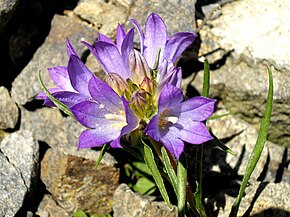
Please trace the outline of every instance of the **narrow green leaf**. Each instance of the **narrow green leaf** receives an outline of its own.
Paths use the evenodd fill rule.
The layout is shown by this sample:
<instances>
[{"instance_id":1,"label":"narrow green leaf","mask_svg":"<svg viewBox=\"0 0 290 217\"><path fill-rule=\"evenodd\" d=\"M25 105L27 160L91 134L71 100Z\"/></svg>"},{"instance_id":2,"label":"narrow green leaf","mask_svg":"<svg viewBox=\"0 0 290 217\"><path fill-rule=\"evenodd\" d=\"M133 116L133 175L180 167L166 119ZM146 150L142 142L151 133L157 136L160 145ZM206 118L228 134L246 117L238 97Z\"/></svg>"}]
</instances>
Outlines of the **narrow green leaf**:
<instances>
[{"instance_id":1,"label":"narrow green leaf","mask_svg":"<svg viewBox=\"0 0 290 217\"><path fill-rule=\"evenodd\" d=\"M267 101L266 107L263 120L262 120L260 128L258 137L254 148L249 159L246 169L240 188L238 196L232 206L230 217L236 217L237 215L240 203L244 194L244 192L251 175L255 168L259 160L265 144L267 138L268 130L270 123L270 119L272 111L273 97L273 81L272 72L270 68L268 66L269 82L269 87Z\"/></svg>"},{"instance_id":2,"label":"narrow green leaf","mask_svg":"<svg viewBox=\"0 0 290 217\"><path fill-rule=\"evenodd\" d=\"M234 113L229 112L224 114L218 115L213 115L206 120L215 120L220 118L225 117L229 115L232 115Z\"/></svg>"},{"instance_id":3,"label":"narrow green leaf","mask_svg":"<svg viewBox=\"0 0 290 217\"><path fill-rule=\"evenodd\" d=\"M209 96L210 80L210 74L209 70L210 72L209 64L207 60L208 59L205 59L204 66L204 74L203 83L202 96L208 97Z\"/></svg>"},{"instance_id":4,"label":"narrow green leaf","mask_svg":"<svg viewBox=\"0 0 290 217\"><path fill-rule=\"evenodd\" d=\"M154 180L164 200L170 208L172 207L170 203L169 197L164 184L160 171L159 171L156 163L154 157L154 155L151 148L145 143L142 140L142 142L144 146L144 160L152 174Z\"/></svg>"},{"instance_id":5,"label":"narrow green leaf","mask_svg":"<svg viewBox=\"0 0 290 217\"><path fill-rule=\"evenodd\" d=\"M103 146L100 152L97 160L95 165L95 169L97 169L104 155L110 147L108 144L107 144L103 145Z\"/></svg>"},{"instance_id":6,"label":"narrow green leaf","mask_svg":"<svg viewBox=\"0 0 290 217\"><path fill-rule=\"evenodd\" d=\"M181 155L177 165L177 187L178 196L177 194L178 205L177 203L178 209L179 217L183 217L185 213L186 205L186 194L187 176L186 160L184 156L185 155Z\"/></svg>"},{"instance_id":7,"label":"narrow green leaf","mask_svg":"<svg viewBox=\"0 0 290 217\"><path fill-rule=\"evenodd\" d=\"M178 194L178 189L177 178L174 168L173 168L171 163L167 152L164 146L161 149L162 156L164 163L165 168L168 175L171 183L176 194L176 197Z\"/></svg>"},{"instance_id":8,"label":"narrow green leaf","mask_svg":"<svg viewBox=\"0 0 290 217\"><path fill-rule=\"evenodd\" d=\"M212 133L210 134L214 137L213 138L212 142L226 152L234 156L238 155L237 154L224 144Z\"/></svg>"},{"instance_id":9,"label":"narrow green leaf","mask_svg":"<svg viewBox=\"0 0 290 217\"><path fill-rule=\"evenodd\" d=\"M200 214L200 216L206 216L205 208L204 208L203 204L202 185L202 176L203 170L202 172L203 164L203 144L202 144L197 147L196 156L196 186L197 186L194 198L195 200L195 204L196 208ZM202 96L207 97L209 96L210 82L210 69L208 61L205 58L204 67L204 72L203 83Z\"/></svg>"},{"instance_id":10,"label":"narrow green leaf","mask_svg":"<svg viewBox=\"0 0 290 217\"><path fill-rule=\"evenodd\" d=\"M38 75L38 79L40 83L42 89L50 100L61 110L68 115L74 118L75 118L73 114L66 105L58 100L52 95L51 94L46 87L43 82L41 78L41 75L39 70Z\"/></svg>"}]
</instances>

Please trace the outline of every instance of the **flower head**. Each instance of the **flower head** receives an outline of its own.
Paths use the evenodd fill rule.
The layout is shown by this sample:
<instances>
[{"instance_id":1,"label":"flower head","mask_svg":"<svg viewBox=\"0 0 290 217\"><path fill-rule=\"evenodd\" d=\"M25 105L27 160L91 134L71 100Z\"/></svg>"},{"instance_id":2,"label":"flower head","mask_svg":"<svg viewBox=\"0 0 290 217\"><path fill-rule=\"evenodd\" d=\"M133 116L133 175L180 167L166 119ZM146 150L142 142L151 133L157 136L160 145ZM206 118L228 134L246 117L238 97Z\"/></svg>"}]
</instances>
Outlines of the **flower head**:
<instances>
[{"instance_id":1,"label":"flower head","mask_svg":"<svg viewBox=\"0 0 290 217\"><path fill-rule=\"evenodd\" d=\"M57 87L49 90L54 97L68 106L77 120L88 129L81 133L78 148L88 148L110 143L111 147L117 148L121 147L120 138L136 130L142 130L153 139L160 142L178 158L183 150L184 142L199 144L212 139L203 122L212 114L215 101L204 97L196 97L183 102L183 95L180 89L182 77L180 68L176 68L175 64L181 54L196 38L196 34L187 32L179 32L172 36L167 35L167 27L159 15L152 13L147 18L144 32L136 20L131 20L134 27L127 32L121 25L117 25L117 32L115 41L104 35L99 34L98 39L92 46L83 41L99 62L106 74L104 81L94 76L81 60L67 39L67 51L69 58L68 67L61 66L49 69L50 75ZM140 39L140 51L134 49L134 29L137 29ZM46 105L54 105L44 93L39 93L38 98L44 99Z\"/></svg>"}]
</instances>

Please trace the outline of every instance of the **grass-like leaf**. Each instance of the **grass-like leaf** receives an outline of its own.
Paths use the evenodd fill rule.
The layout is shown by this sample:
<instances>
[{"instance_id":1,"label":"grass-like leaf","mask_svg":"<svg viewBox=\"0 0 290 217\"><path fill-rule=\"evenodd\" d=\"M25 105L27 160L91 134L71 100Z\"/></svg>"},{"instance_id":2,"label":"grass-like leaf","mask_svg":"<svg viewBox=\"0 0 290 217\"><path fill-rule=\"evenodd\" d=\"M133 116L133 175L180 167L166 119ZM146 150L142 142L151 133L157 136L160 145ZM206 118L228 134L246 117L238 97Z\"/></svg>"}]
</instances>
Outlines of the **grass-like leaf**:
<instances>
[{"instance_id":1,"label":"grass-like leaf","mask_svg":"<svg viewBox=\"0 0 290 217\"><path fill-rule=\"evenodd\" d=\"M38 79L40 83L42 89L50 100L62 111L68 115L74 118L75 118L73 114L68 107L69 106L67 106L63 103L56 99L48 90L44 84L41 78L41 75L39 70L38 75Z\"/></svg>"},{"instance_id":2,"label":"grass-like leaf","mask_svg":"<svg viewBox=\"0 0 290 217\"><path fill-rule=\"evenodd\" d=\"M224 114L218 115L213 115L206 120L215 120L220 118L225 117L229 115L232 115L234 113L229 112Z\"/></svg>"},{"instance_id":3,"label":"grass-like leaf","mask_svg":"<svg viewBox=\"0 0 290 217\"><path fill-rule=\"evenodd\" d=\"M165 168L171 183L176 194L177 196L178 194L178 190L177 190L178 188L177 177L174 169L171 163L170 159L166 150L164 146L161 149L162 156L164 163Z\"/></svg>"},{"instance_id":4,"label":"grass-like leaf","mask_svg":"<svg viewBox=\"0 0 290 217\"><path fill-rule=\"evenodd\" d=\"M270 123L270 119L272 111L273 97L273 81L272 72L270 68L268 66L269 82L269 87L267 101L266 107L263 120L262 120L260 128L258 137L254 148L249 159L246 169L240 188L238 196L232 206L230 217L236 217L237 215L240 203L244 194L244 192L251 175L255 168L259 160L265 144L267 138L268 130Z\"/></svg>"},{"instance_id":5,"label":"grass-like leaf","mask_svg":"<svg viewBox=\"0 0 290 217\"><path fill-rule=\"evenodd\" d=\"M238 155L223 143L211 132L211 134L213 138L212 142L226 152L234 156Z\"/></svg>"},{"instance_id":6,"label":"grass-like leaf","mask_svg":"<svg viewBox=\"0 0 290 217\"><path fill-rule=\"evenodd\" d=\"M209 70L210 70L208 61L205 58L204 67L204 72L203 83L202 96L208 97L209 96L210 80L210 74Z\"/></svg>"},{"instance_id":7,"label":"grass-like leaf","mask_svg":"<svg viewBox=\"0 0 290 217\"><path fill-rule=\"evenodd\" d=\"M154 157L154 155L151 148L145 143L142 140L142 142L144 146L144 160L147 165L149 169L152 174L154 180L164 200L170 208L172 207L170 203L169 197L163 181L160 171L159 171L156 163Z\"/></svg>"}]
</instances>

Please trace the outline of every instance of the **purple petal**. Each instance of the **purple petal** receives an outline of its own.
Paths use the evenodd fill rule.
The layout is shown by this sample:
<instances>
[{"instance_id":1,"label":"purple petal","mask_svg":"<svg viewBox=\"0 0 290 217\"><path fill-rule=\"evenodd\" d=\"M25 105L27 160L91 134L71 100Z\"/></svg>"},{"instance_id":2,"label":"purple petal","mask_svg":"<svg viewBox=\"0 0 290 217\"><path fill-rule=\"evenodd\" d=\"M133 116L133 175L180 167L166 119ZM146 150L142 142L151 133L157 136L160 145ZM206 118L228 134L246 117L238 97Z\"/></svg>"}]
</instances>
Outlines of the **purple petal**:
<instances>
[{"instance_id":1,"label":"purple petal","mask_svg":"<svg viewBox=\"0 0 290 217\"><path fill-rule=\"evenodd\" d=\"M144 132L156 141L160 141L161 135L160 137L159 130L159 115L155 115L150 121L146 127L144 131Z\"/></svg>"},{"instance_id":2,"label":"purple petal","mask_svg":"<svg viewBox=\"0 0 290 217\"><path fill-rule=\"evenodd\" d=\"M168 133L166 136L162 137L161 141L168 150L169 151L175 156L177 160L178 160L180 156L184 149L184 142L180 139L173 133Z\"/></svg>"},{"instance_id":3,"label":"purple petal","mask_svg":"<svg viewBox=\"0 0 290 217\"><path fill-rule=\"evenodd\" d=\"M170 84L166 84L162 90L159 97L158 106L159 113L160 113L169 108L174 108L174 110L179 110L181 106L181 102L183 101L183 95L182 91L178 88Z\"/></svg>"},{"instance_id":4,"label":"purple petal","mask_svg":"<svg viewBox=\"0 0 290 217\"><path fill-rule=\"evenodd\" d=\"M126 98L122 97L123 105L124 103L126 117L126 121L128 125L123 128L122 131L121 135L123 135L127 134L131 132L137 128L139 124L139 118L137 117L129 106L129 103L124 99Z\"/></svg>"},{"instance_id":5,"label":"purple petal","mask_svg":"<svg viewBox=\"0 0 290 217\"><path fill-rule=\"evenodd\" d=\"M118 49L115 45L105 42L101 41L97 41L94 45L95 49L94 53L99 62L107 73L115 73L119 74L125 79L130 78L130 72L128 67L126 67L123 58L120 53Z\"/></svg>"},{"instance_id":6,"label":"purple petal","mask_svg":"<svg viewBox=\"0 0 290 217\"><path fill-rule=\"evenodd\" d=\"M195 121L203 121L210 117L214 111L214 108L216 100L211 99L204 97L195 97L185 101L182 103L181 112L182 112L180 118L189 118Z\"/></svg>"},{"instance_id":7,"label":"purple petal","mask_svg":"<svg viewBox=\"0 0 290 217\"><path fill-rule=\"evenodd\" d=\"M80 102L88 99L88 97L75 92L63 91L58 91L60 92L52 93L52 94L55 98L63 103L69 107L71 107L75 105Z\"/></svg>"},{"instance_id":8,"label":"purple petal","mask_svg":"<svg viewBox=\"0 0 290 217\"><path fill-rule=\"evenodd\" d=\"M73 55L71 55L68 64L68 72L70 79L72 85L75 90L84 95L89 96L90 96L88 89L88 84L93 75L81 60L77 56Z\"/></svg>"},{"instance_id":9,"label":"purple petal","mask_svg":"<svg viewBox=\"0 0 290 217\"><path fill-rule=\"evenodd\" d=\"M169 60L164 59L158 70L158 76L159 76L157 81L159 82L158 87L156 95L158 96L158 95L166 84L168 83L179 88L180 88L182 80L182 72L180 67L176 68L174 67L173 63Z\"/></svg>"},{"instance_id":10,"label":"purple petal","mask_svg":"<svg viewBox=\"0 0 290 217\"><path fill-rule=\"evenodd\" d=\"M113 40L106 36L100 33L98 33L98 41L103 41L109 43L114 44Z\"/></svg>"},{"instance_id":11,"label":"purple petal","mask_svg":"<svg viewBox=\"0 0 290 217\"><path fill-rule=\"evenodd\" d=\"M141 51L140 49L141 54L144 54L144 37L145 37L141 27L137 21L133 19L130 19L131 23L134 25L138 32L140 39L140 45Z\"/></svg>"},{"instance_id":12,"label":"purple petal","mask_svg":"<svg viewBox=\"0 0 290 217\"><path fill-rule=\"evenodd\" d=\"M58 67L48 68L48 70L50 74L51 79L53 80L57 87L58 87L63 90L71 91L75 91L71 84L67 69L67 67L61 66L56 66Z\"/></svg>"},{"instance_id":13,"label":"purple petal","mask_svg":"<svg viewBox=\"0 0 290 217\"><path fill-rule=\"evenodd\" d=\"M94 129L86 130L82 132L79 138L79 141L78 148L84 148L99 147L111 141L116 137L117 137L119 132L113 131L109 128L111 127L105 127L103 128L98 128Z\"/></svg>"},{"instance_id":14,"label":"purple petal","mask_svg":"<svg viewBox=\"0 0 290 217\"><path fill-rule=\"evenodd\" d=\"M179 136L182 140L192 144L200 144L210 140L213 139L205 125L201 122L195 122L189 119L179 119L177 123L173 126L179 128Z\"/></svg>"},{"instance_id":15,"label":"purple petal","mask_svg":"<svg viewBox=\"0 0 290 217\"><path fill-rule=\"evenodd\" d=\"M124 39L122 43L121 50L121 54L122 54L125 66L129 72L130 72L129 60L129 55L132 50L133 50L134 44L134 29L131 29L128 33ZM131 78L131 73L130 73L129 74L129 78Z\"/></svg>"},{"instance_id":16,"label":"purple petal","mask_svg":"<svg viewBox=\"0 0 290 217\"><path fill-rule=\"evenodd\" d=\"M114 114L115 111L111 111L111 108L102 104L99 104L95 102L91 101L84 101L77 104L71 108L71 110L78 121L83 125L89 128L101 128L105 126L109 126L113 129L118 129L120 133L123 126L121 126L126 124L126 122L124 114L122 115L118 110L118 113ZM117 127L112 127L112 126L116 126Z\"/></svg>"},{"instance_id":17,"label":"purple petal","mask_svg":"<svg viewBox=\"0 0 290 217\"><path fill-rule=\"evenodd\" d=\"M139 126L139 120L135 114L134 113L129 106L129 104L125 99L123 96L122 99L124 104L126 117L126 119L127 125L123 127L119 136L109 144L113 148L122 148L120 141L120 138L125 135L132 132L133 131Z\"/></svg>"},{"instance_id":18,"label":"purple petal","mask_svg":"<svg viewBox=\"0 0 290 217\"><path fill-rule=\"evenodd\" d=\"M116 40L116 44L118 48L119 52L121 52L122 43L123 43L125 36L126 38L126 33L123 27L122 27L119 23L117 27Z\"/></svg>"},{"instance_id":19,"label":"purple petal","mask_svg":"<svg viewBox=\"0 0 290 217\"><path fill-rule=\"evenodd\" d=\"M69 58L71 55L75 55L78 56L75 50L70 42L68 38L66 39L67 53Z\"/></svg>"},{"instance_id":20,"label":"purple petal","mask_svg":"<svg viewBox=\"0 0 290 217\"><path fill-rule=\"evenodd\" d=\"M171 59L173 63L174 63L186 48L190 45L191 45L194 40L197 36L196 34L187 32L179 32L172 36L166 43L163 55L163 58Z\"/></svg>"},{"instance_id":21,"label":"purple petal","mask_svg":"<svg viewBox=\"0 0 290 217\"><path fill-rule=\"evenodd\" d=\"M89 84L89 90L91 95L93 99L101 105L103 105L109 107L111 111L117 111L124 108L123 103L121 98L108 84L94 76L90 81Z\"/></svg>"},{"instance_id":22,"label":"purple petal","mask_svg":"<svg viewBox=\"0 0 290 217\"><path fill-rule=\"evenodd\" d=\"M150 68L153 68L158 54L158 50L161 49L160 57L161 56L162 58L162 53L163 53L167 38L167 29L165 24L163 20L157 14L153 13L148 16L148 17L146 21L145 28L144 49L144 55L147 61Z\"/></svg>"}]
</instances>

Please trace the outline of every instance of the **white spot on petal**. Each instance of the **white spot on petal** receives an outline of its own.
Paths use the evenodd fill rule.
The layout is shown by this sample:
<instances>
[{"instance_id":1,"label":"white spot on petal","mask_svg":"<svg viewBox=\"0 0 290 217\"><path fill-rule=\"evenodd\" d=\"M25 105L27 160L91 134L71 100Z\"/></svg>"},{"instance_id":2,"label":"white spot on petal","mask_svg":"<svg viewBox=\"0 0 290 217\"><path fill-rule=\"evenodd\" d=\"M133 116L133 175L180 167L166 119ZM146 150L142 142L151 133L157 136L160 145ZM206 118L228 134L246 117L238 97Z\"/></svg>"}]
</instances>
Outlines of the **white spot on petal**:
<instances>
[{"instance_id":1,"label":"white spot on petal","mask_svg":"<svg viewBox=\"0 0 290 217\"><path fill-rule=\"evenodd\" d=\"M178 117L170 116L168 117L164 117L165 120L174 124L178 121Z\"/></svg>"}]
</instances>

